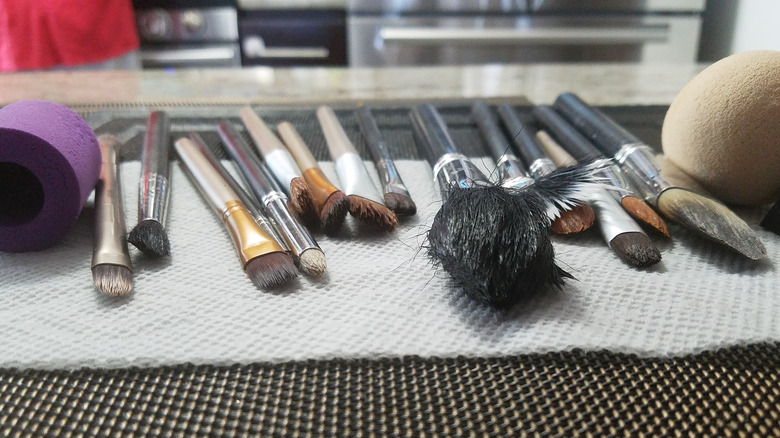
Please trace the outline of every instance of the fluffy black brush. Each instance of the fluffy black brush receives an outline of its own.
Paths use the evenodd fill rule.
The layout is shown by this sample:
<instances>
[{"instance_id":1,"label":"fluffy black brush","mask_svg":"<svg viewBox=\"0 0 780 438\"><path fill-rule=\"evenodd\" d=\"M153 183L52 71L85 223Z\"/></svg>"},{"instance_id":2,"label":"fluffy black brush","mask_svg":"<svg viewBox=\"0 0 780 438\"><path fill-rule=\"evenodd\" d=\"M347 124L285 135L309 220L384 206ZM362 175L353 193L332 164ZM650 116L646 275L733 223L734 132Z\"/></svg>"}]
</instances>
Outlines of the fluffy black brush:
<instances>
[{"instance_id":1,"label":"fluffy black brush","mask_svg":"<svg viewBox=\"0 0 780 438\"><path fill-rule=\"evenodd\" d=\"M525 297L548 286L561 287L567 278L574 278L555 263L554 248L549 237L551 219L560 207L583 201L592 180L593 167L575 167L553 173L534 184L520 189L505 188L491 184L468 158L458 153L443 121L434 107L428 103L414 106L410 115L418 144L426 153L441 187L444 201L427 234L428 255L449 274L455 284L476 300L499 309L511 308Z\"/></svg>"}]
</instances>

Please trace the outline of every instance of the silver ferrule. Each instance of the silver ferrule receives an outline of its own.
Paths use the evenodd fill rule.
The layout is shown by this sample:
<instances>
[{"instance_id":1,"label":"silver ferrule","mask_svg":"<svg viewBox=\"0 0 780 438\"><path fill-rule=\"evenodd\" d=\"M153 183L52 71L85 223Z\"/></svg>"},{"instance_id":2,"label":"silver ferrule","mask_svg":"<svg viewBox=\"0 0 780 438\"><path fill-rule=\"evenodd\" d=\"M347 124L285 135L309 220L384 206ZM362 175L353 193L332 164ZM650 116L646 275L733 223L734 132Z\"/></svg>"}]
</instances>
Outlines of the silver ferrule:
<instances>
[{"instance_id":1,"label":"silver ferrule","mask_svg":"<svg viewBox=\"0 0 780 438\"><path fill-rule=\"evenodd\" d=\"M262 201L268 213L287 246L298 257L305 251L313 248L320 249L318 245L312 236L308 232L290 213L287 207L287 198L278 192L272 192L264 197Z\"/></svg>"},{"instance_id":2,"label":"silver ferrule","mask_svg":"<svg viewBox=\"0 0 780 438\"><path fill-rule=\"evenodd\" d=\"M647 201L656 206L658 196L671 185L661 177L659 167L656 165L654 156L651 148L641 143L633 143L622 146L615 156L616 161L627 171L640 194Z\"/></svg>"},{"instance_id":3,"label":"silver ferrule","mask_svg":"<svg viewBox=\"0 0 780 438\"><path fill-rule=\"evenodd\" d=\"M154 220L164 225L167 213L167 207L170 194L170 188L168 178L158 173L150 172L143 175L141 184L140 185L138 219L139 223L146 220Z\"/></svg>"},{"instance_id":4,"label":"silver ferrule","mask_svg":"<svg viewBox=\"0 0 780 438\"><path fill-rule=\"evenodd\" d=\"M95 200L95 236L92 260L92 267L103 264L119 265L132 269L132 265L127 246L125 221L122 200L122 194L116 159L116 153L112 145L104 145L101 139L101 151L103 158L100 179L96 187Z\"/></svg>"},{"instance_id":5,"label":"silver ferrule","mask_svg":"<svg viewBox=\"0 0 780 438\"><path fill-rule=\"evenodd\" d=\"M464 189L491 185L485 176L466 156L459 153L448 153L441 156L436 162L433 168L434 178L438 183L442 192L442 196L445 200L451 189L461 188Z\"/></svg>"},{"instance_id":6,"label":"silver ferrule","mask_svg":"<svg viewBox=\"0 0 780 438\"><path fill-rule=\"evenodd\" d=\"M384 205L382 198L368 172L362 159L358 154L351 152L346 152L337 158L335 164L337 174L342 186L342 191L348 195L355 195L378 203Z\"/></svg>"},{"instance_id":7,"label":"silver ferrule","mask_svg":"<svg viewBox=\"0 0 780 438\"><path fill-rule=\"evenodd\" d=\"M603 167L594 174L598 178L603 180L604 183L616 188L620 190L608 190L609 193L619 202L624 196L633 196L634 192L632 185L625 174L618 165L613 162L608 165Z\"/></svg>"},{"instance_id":8,"label":"silver ferrule","mask_svg":"<svg viewBox=\"0 0 780 438\"><path fill-rule=\"evenodd\" d=\"M621 234L629 232L637 232L645 234L641 228L625 211L612 195L605 190L596 190L591 195L589 199L591 205L598 219L599 226L603 237L610 246L613 239Z\"/></svg>"},{"instance_id":9,"label":"silver ferrule","mask_svg":"<svg viewBox=\"0 0 780 438\"><path fill-rule=\"evenodd\" d=\"M379 159L375 161L375 165L384 194L390 193L394 193L409 197L409 193L401 178L399 173L392 160Z\"/></svg>"},{"instance_id":10,"label":"silver ferrule","mask_svg":"<svg viewBox=\"0 0 780 438\"><path fill-rule=\"evenodd\" d=\"M524 170L524 166L521 160L517 157L511 154L505 154L500 156L496 163L498 176L501 181L520 177L529 178L528 173Z\"/></svg>"},{"instance_id":11,"label":"silver ferrule","mask_svg":"<svg viewBox=\"0 0 780 438\"><path fill-rule=\"evenodd\" d=\"M557 167L551 159L547 158L540 158L533 161L529 166L529 170L532 176L537 179L546 176L555 171Z\"/></svg>"},{"instance_id":12,"label":"silver ferrule","mask_svg":"<svg viewBox=\"0 0 780 438\"><path fill-rule=\"evenodd\" d=\"M295 178L302 176L300 170L290 153L285 149L275 149L269 153L264 155L264 159L265 163L275 178L279 183L281 189L289 196L290 194L290 182Z\"/></svg>"}]
</instances>

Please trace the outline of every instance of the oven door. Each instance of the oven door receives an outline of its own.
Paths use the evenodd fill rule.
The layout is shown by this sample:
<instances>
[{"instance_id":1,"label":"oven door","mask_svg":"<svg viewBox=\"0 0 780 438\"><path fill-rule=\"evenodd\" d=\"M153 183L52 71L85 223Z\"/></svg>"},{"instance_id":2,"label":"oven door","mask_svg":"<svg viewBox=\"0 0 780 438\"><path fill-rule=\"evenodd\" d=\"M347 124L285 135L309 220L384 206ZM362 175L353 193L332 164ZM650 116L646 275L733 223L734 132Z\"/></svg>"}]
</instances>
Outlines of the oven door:
<instances>
[{"instance_id":1,"label":"oven door","mask_svg":"<svg viewBox=\"0 0 780 438\"><path fill-rule=\"evenodd\" d=\"M349 17L348 24L350 66L365 66L507 63L546 62L688 62L696 60L701 17L694 15L627 15L623 14L592 16L499 16L493 15L471 16L374 16L357 14Z\"/></svg>"}]
</instances>

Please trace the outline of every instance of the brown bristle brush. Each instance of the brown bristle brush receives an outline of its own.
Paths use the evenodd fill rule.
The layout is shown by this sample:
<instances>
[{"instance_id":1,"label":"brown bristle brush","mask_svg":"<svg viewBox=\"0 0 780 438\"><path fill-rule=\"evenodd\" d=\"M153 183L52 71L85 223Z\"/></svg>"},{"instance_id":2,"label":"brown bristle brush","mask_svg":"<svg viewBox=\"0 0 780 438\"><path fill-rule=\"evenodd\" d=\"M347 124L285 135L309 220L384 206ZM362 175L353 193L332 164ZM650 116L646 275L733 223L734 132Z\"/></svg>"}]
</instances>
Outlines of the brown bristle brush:
<instances>
[{"instance_id":1,"label":"brown bristle brush","mask_svg":"<svg viewBox=\"0 0 780 438\"><path fill-rule=\"evenodd\" d=\"M543 127L551 132L553 138L549 138L548 143L553 142L551 149L562 149L570 154L574 161L585 163L600 159L607 158L596 147L550 106L540 105L533 108L532 113L535 118ZM611 191L625 210L634 218L664 236L669 237L668 229L665 222L647 203L636 197L630 183L616 164L605 170L604 175L610 184L622 190L616 191Z\"/></svg>"},{"instance_id":2,"label":"brown bristle brush","mask_svg":"<svg viewBox=\"0 0 780 438\"><path fill-rule=\"evenodd\" d=\"M345 193L349 198L350 202L349 213L362 222L368 223L383 231L390 232L396 229L399 224L396 214L384 205L382 198L368 172L362 159L343 129L332 108L325 106L320 106L316 113L325 137L331 156L335 163L337 173Z\"/></svg>"},{"instance_id":3,"label":"brown bristle brush","mask_svg":"<svg viewBox=\"0 0 780 438\"><path fill-rule=\"evenodd\" d=\"M288 208L296 217L309 227L318 228L320 224L319 219L319 212L315 204L311 190L303 176L301 171L293 158L283 144L260 117L249 107L243 107L240 111L240 117L267 166L288 197Z\"/></svg>"},{"instance_id":4,"label":"brown bristle brush","mask_svg":"<svg viewBox=\"0 0 780 438\"><path fill-rule=\"evenodd\" d=\"M287 148L297 163L303 174L312 195L313 200L318 210L319 218L323 231L329 235L334 235L340 230L349 211L350 200L344 193L330 182L320 168L316 160L306 144L293 125L288 122L281 122L277 127L278 132Z\"/></svg>"}]
</instances>

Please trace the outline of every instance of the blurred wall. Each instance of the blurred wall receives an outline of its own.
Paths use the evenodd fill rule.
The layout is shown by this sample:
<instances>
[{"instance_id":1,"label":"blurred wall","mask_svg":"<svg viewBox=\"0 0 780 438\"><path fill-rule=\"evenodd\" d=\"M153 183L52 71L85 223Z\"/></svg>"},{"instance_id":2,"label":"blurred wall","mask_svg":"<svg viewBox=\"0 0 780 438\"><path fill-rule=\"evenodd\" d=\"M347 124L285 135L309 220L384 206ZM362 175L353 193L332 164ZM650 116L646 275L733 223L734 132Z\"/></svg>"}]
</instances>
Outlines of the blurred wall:
<instances>
[{"instance_id":1,"label":"blurred wall","mask_svg":"<svg viewBox=\"0 0 780 438\"><path fill-rule=\"evenodd\" d=\"M780 50L780 1L774 0L708 0L703 16L699 55L699 60L703 62L712 62L734 53L750 50Z\"/></svg>"}]
</instances>

